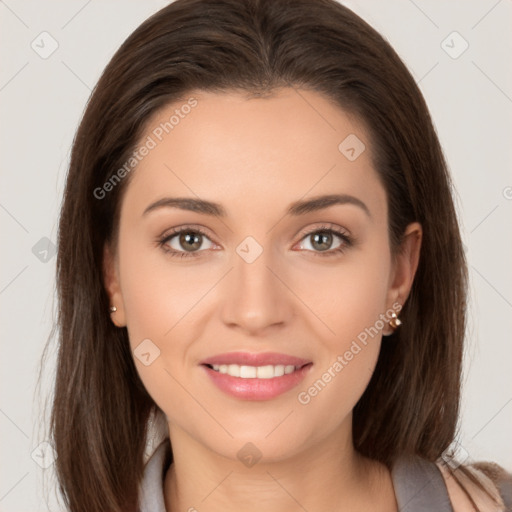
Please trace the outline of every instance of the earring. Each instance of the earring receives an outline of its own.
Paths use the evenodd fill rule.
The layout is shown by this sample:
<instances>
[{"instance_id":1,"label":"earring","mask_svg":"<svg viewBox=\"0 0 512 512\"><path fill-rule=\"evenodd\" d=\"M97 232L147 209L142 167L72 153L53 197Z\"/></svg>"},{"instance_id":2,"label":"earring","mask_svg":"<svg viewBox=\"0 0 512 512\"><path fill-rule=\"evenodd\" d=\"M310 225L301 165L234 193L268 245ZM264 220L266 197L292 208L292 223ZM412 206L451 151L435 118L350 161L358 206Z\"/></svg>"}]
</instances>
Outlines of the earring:
<instances>
[{"instance_id":1,"label":"earring","mask_svg":"<svg viewBox=\"0 0 512 512\"><path fill-rule=\"evenodd\" d=\"M392 312L391 315L392 318L391 319L389 322L390 327L395 331L399 325L400 326L402 323L400 319L399 320L395 312Z\"/></svg>"},{"instance_id":2,"label":"earring","mask_svg":"<svg viewBox=\"0 0 512 512\"><path fill-rule=\"evenodd\" d=\"M115 306L111 306L110 309L110 313L113 313L117 311L117 307Z\"/></svg>"}]
</instances>

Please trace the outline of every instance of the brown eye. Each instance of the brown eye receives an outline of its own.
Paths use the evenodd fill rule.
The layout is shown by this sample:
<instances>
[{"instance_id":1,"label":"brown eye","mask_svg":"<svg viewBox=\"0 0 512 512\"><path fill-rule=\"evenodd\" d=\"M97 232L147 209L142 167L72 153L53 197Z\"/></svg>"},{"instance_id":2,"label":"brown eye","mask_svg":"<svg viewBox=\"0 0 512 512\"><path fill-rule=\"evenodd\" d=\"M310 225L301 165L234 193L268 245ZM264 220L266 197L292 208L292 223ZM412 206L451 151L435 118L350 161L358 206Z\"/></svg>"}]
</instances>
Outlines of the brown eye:
<instances>
[{"instance_id":1,"label":"brown eye","mask_svg":"<svg viewBox=\"0 0 512 512\"><path fill-rule=\"evenodd\" d=\"M331 228L318 228L305 234L301 240L310 241L307 243L301 242L301 247L320 256L331 256L339 254L343 252L353 244L352 238L346 234ZM333 247L337 239L339 242Z\"/></svg>"},{"instance_id":2,"label":"brown eye","mask_svg":"<svg viewBox=\"0 0 512 512\"><path fill-rule=\"evenodd\" d=\"M326 231L321 231L307 236L310 236L312 241L312 246L316 249L320 251L325 251L330 249L333 242L333 235Z\"/></svg>"},{"instance_id":3,"label":"brown eye","mask_svg":"<svg viewBox=\"0 0 512 512\"><path fill-rule=\"evenodd\" d=\"M202 239L203 235L192 232L183 232L178 235L177 234L179 246L184 248L188 251L189 250L197 250L201 247L202 243Z\"/></svg>"},{"instance_id":4,"label":"brown eye","mask_svg":"<svg viewBox=\"0 0 512 512\"><path fill-rule=\"evenodd\" d=\"M197 228L183 228L177 230L166 236L160 241L160 244L167 253L173 256L178 254L182 257L193 256L197 256L202 250L212 248L213 244L206 234ZM207 241L210 245L204 246Z\"/></svg>"}]
</instances>

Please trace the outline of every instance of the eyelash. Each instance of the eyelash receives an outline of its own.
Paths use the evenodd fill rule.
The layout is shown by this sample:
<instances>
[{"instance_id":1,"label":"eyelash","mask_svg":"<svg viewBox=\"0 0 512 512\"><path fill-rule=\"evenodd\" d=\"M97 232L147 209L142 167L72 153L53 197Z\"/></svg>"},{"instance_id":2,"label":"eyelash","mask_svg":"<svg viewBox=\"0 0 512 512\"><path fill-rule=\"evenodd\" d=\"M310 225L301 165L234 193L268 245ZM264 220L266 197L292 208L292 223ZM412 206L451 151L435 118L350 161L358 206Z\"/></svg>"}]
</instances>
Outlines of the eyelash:
<instances>
[{"instance_id":1,"label":"eyelash","mask_svg":"<svg viewBox=\"0 0 512 512\"><path fill-rule=\"evenodd\" d=\"M168 247L167 243L176 236L182 233L188 233L199 234L209 239L208 234L199 227L185 226L170 232L158 239L158 244L169 257L192 258L200 256L202 251L195 251L191 252L183 251L177 251ZM330 226L322 226L301 234L300 241L311 235L318 233L331 233L339 237L344 243L340 247L326 251L312 251L308 250L307 252L312 252L316 255L322 257L333 257L343 253L347 249L354 245L356 239L341 231L334 229Z\"/></svg>"}]
</instances>

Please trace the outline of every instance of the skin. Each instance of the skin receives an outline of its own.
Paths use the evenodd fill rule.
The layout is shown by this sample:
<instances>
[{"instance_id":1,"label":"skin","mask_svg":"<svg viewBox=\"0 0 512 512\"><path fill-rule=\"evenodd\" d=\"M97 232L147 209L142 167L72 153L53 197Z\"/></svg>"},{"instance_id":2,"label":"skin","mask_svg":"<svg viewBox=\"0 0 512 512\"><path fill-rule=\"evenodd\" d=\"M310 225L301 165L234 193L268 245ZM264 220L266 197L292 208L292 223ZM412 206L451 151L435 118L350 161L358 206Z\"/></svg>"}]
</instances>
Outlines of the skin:
<instances>
[{"instance_id":1,"label":"skin","mask_svg":"<svg viewBox=\"0 0 512 512\"><path fill-rule=\"evenodd\" d=\"M146 338L159 348L161 354L147 367L135 356L136 369L149 393L167 417L175 461L166 474L164 490L167 511L189 510L302 511L362 510L397 511L390 473L380 464L356 453L352 443L352 410L368 384L378 357L382 336L381 331L305 406L296 397L319 379L365 328L369 327L395 303L406 303L418 264L422 233L420 223L408 225L402 249L394 262L389 247L386 193L371 162L371 144L361 124L316 92L283 88L271 97L248 100L236 92L219 94L194 91L198 104L139 164L122 200L117 250L105 247L105 286L117 310L111 318L118 327L127 326L132 351ZM273 351L298 356L314 362L309 374L299 386L269 401L240 400L225 394L210 382L199 362L210 356L237 350L251 352ZM196 258L169 257L157 240L173 228L191 224L207 231ZM167 207L142 214L150 204L166 196L200 198L221 203L228 214L223 218ZM332 193L349 194L364 202L371 216L354 204L335 205L294 218L284 212L292 202ZM325 256L310 234L327 225L355 237L356 242L334 256ZM351 133L367 145L358 158L351 162L337 147ZM235 250L247 236L253 237L263 251L253 263L248 263ZM237 452L249 441L263 454L258 463L248 468L237 459ZM141 141L181 105L173 104L156 114ZM334 235L326 249L332 251L346 242ZM186 253L177 236L167 246Z\"/></svg>"}]
</instances>

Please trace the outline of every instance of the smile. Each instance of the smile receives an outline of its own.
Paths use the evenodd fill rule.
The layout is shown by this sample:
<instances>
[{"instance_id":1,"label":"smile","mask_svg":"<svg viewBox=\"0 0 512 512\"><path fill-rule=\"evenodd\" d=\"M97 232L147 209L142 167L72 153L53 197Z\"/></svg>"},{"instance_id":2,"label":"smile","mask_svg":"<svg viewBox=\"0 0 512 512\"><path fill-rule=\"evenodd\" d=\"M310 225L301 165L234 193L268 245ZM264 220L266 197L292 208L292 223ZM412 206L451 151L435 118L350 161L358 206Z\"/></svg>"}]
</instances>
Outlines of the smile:
<instances>
[{"instance_id":1,"label":"smile","mask_svg":"<svg viewBox=\"0 0 512 512\"><path fill-rule=\"evenodd\" d=\"M290 374L299 369L303 366L285 365L277 365L251 366L234 364L224 365L207 365L212 369L222 374L226 374L233 377L237 377L245 379L270 379Z\"/></svg>"},{"instance_id":2,"label":"smile","mask_svg":"<svg viewBox=\"0 0 512 512\"><path fill-rule=\"evenodd\" d=\"M204 361L199 365L209 377L209 382L226 395L242 400L271 400L297 387L309 372L313 365L310 361L278 355L249 355L245 354L241 357L239 353L228 357L224 355L211 359L218 359ZM282 361L289 364L277 364ZM233 359L238 359L238 363L233 362Z\"/></svg>"}]
</instances>

